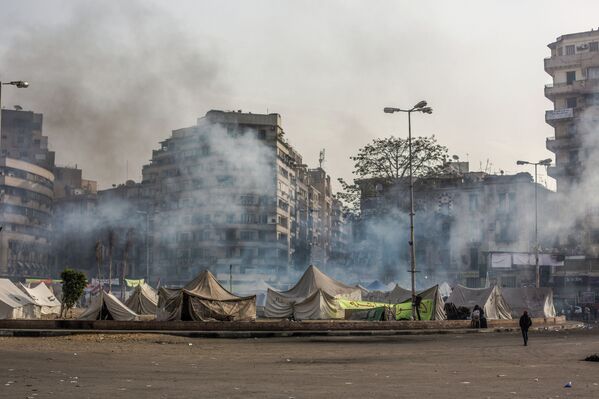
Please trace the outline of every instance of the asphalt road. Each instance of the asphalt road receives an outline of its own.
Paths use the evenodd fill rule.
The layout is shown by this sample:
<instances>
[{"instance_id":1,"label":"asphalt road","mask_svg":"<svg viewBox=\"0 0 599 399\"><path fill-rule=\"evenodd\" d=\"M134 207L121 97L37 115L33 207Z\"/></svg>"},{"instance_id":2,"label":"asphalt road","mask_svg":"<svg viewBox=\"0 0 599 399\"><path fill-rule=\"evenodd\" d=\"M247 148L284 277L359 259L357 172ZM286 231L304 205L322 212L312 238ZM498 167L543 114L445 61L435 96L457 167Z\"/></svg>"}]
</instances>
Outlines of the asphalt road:
<instances>
[{"instance_id":1,"label":"asphalt road","mask_svg":"<svg viewBox=\"0 0 599 399\"><path fill-rule=\"evenodd\" d=\"M195 339L158 335L93 335L47 338L0 338L0 398L296 398L599 398L599 363L581 361L584 357L599 351L599 329L579 331L531 333L529 346L523 348L519 333L507 333L373 337L345 337L246 339ZM573 388L563 388L571 380Z\"/></svg>"}]
</instances>

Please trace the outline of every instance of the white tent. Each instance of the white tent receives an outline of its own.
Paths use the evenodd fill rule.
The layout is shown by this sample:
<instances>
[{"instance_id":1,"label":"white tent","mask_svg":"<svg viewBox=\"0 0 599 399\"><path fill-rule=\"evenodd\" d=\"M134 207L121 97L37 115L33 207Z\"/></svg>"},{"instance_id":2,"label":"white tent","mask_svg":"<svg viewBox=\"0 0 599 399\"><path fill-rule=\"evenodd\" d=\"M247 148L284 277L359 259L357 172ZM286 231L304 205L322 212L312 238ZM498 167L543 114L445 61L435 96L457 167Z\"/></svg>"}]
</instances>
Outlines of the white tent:
<instances>
[{"instance_id":1,"label":"white tent","mask_svg":"<svg viewBox=\"0 0 599 399\"><path fill-rule=\"evenodd\" d=\"M452 291L452 289L448 282L444 282L440 284L439 285L439 289L440 295L444 298L446 298L450 296Z\"/></svg>"},{"instance_id":2,"label":"white tent","mask_svg":"<svg viewBox=\"0 0 599 399\"><path fill-rule=\"evenodd\" d=\"M311 264L294 287L287 291L279 292L269 289L267 295L265 313L266 317L277 318L287 318L293 316L296 320L315 319L338 319L344 317L344 312L335 299L340 298L361 301L361 288L346 285L327 276Z\"/></svg>"},{"instance_id":3,"label":"white tent","mask_svg":"<svg viewBox=\"0 0 599 399\"><path fill-rule=\"evenodd\" d=\"M383 283L378 280L376 280L365 286L365 288L369 291L380 291L385 292L390 291L394 288L395 284L392 283L386 284Z\"/></svg>"},{"instance_id":4,"label":"white tent","mask_svg":"<svg viewBox=\"0 0 599 399\"><path fill-rule=\"evenodd\" d=\"M158 295L156 290L146 283L142 282L136 286L131 295L126 301L125 305L134 312L139 315L155 315L157 310L158 300Z\"/></svg>"},{"instance_id":5,"label":"white tent","mask_svg":"<svg viewBox=\"0 0 599 399\"><path fill-rule=\"evenodd\" d=\"M266 305L266 299L268 290L274 290L276 289L263 280L258 280L250 287L243 289L239 290L238 294L241 296L249 296L256 295L256 306L263 307Z\"/></svg>"},{"instance_id":6,"label":"white tent","mask_svg":"<svg viewBox=\"0 0 599 399\"><path fill-rule=\"evenodd\" d=\"M41 317L41 307L36 305L34 301L17 287L14 283L7 279L0 279L0 319L33 319Z\"/></svg>"},{"instance_id":7,"label":"white tent","mask_svg":"<svg viewBox=\"0 0 599 399\"><path fill-rule=\"evenodd\" d=\"M531 317L555 317L556 314L553 301L553 293L551 288L542 288L529 287L525 288L502 288L502 294L511 310L512 317L516 318L521 316L526 309Z\"/></svg>"},{"instance_id":8,"label":"white tent","mask_svg":"<svg viewBox=\"0 0 599 399\"><path fill-rule=\"evenodd\" d=\"M138 315L131 310L116 297L110 293L100 290L100 293L92 298L90 305L87 310L78 318L82 320L106 320L129 321L138 320Z\"/></svg>"},{"instance_id":9,"label":"white tent","mask_svg":"<svg viewBox=\"0 0 599 399\"><path fill-rule=\"evenodd\" d=\"M486 319L512 319L510 310L504 298L500 289L496 286L478 289L474 288L468 288L460 285L456 285L446 303L452 303L457 307L468 307L471 312L476 304L483 308Z\"/></svg>"},{"instance_id":10,"label":"white tent","mask_svg":"<svg viewBox=\"0 0 599 399\"><path fill-rule=\"evenodd\" d=\"M204 270L194 279L181 289L167 289L161 288L159 292L159 308L157 316L157 320L181 320L210 321L214 320L223 321L251 321L256 319L256 296L241 297L234 295L224 288L210 271Z\"/></svg>"},{"instance_id":11,"label":"white tent","mask_svg":"<svg viewBox=\"0 0 599 399\"><path fill-rule=\"evenodd\" d=\"M40 307L41 315L47 315L51 314L60 315L61 303L49 289L44 282L42 282L36 286L32 288L27 287L21 283L19 283L19 288L32 299L35 304Z\"/></svg>"}]
</instances>

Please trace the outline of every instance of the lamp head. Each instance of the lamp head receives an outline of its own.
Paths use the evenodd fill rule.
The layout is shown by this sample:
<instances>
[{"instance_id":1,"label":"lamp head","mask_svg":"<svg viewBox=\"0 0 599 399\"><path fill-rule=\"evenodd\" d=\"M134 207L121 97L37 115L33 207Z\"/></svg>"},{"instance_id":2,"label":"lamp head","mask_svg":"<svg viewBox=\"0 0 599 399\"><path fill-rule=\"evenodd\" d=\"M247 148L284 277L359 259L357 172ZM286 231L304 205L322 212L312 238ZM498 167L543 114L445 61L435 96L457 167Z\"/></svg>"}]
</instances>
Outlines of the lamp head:
<instances>
[{"instance_id":1,"label":"lamp head","mask_svg":"<svg viewBox=\"0 0 599 399\"><path fill-rule=\"evenodd\" d=\"M427 106L427 102L423 100L423 101L418 102L418 103L412 108L417 109L423 108Z\"/></svg>"},{"instance_id":2,"label":"lamp head","mask_svg":"<svg viewBox=\"0 0 599 399\"><path fill-rule=\"evenodd\" d=\"M420 111L423 112L421 113L432 114L432 110L433 111L431 107L423 107L425 108L421 108Z\"/></svg>"},{"instance_id":3,"label":"lamp head","mask_svg":"<svg viewBox=\"0 0 599 399\"><path fill-rule=\"evenodd\" d=\"M539 161L539 164L542 165L547 166L551 164L552 163L552 159L548 158L549 159L546 159Z\"/></svg>"},{"instance_id":4,"label":"lamp head","mask_svg":"<svg viewBox=\"0 0 599 399\"><path fill-rule=\"evenodd\" d=\"M18 88L27 88L29 85L29 83L25 81L13 81L9 83L15 86Z\"/></svg>"},{"instance_id":5,"label":"lamp head","mask_svg":"<svg viewBox=\"0 0 599 399\"><path fill-rule=\"evenodd\" d=\"M515 163L518 165L522 165L529 164L529 162L520 160L519 160Z\"/></svg>"},{"instance_id":6,"label":"lamp head","mask_svg":"<svg viewBox=\"0 0 599 399\"><path fill-rule=\"evenodd\" d=\"M385 107L384 110L385 113L394 113L399 111L399 109L391 107Z\"/></svg>"}]
</instances>

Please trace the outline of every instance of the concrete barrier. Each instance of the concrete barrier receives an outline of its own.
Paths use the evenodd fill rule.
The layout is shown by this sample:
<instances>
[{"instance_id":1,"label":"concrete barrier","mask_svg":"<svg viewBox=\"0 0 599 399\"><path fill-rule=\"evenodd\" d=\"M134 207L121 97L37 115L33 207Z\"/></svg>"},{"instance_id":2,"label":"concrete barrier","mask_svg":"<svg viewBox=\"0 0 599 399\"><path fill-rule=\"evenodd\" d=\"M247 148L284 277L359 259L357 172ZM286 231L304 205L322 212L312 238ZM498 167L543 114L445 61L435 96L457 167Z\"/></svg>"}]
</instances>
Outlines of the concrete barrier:
<instances>
[{"instance_id":1,"label":"concrete barrier","mask_svg":"<svg viewBox=\"0 0 599 399\"><path fill-rule=\"evenodd\" d=\"M380 331L403 330L449 330L470 329L470 320L413 321L384 321L380 322L364 321L333 320L329 321L303 321L299 322L284 320L274 320L263 319L253 322L228 322L168 321L126 321L98 320L94 321L84 320L0 320L0 330L72 330L135 331L197 331L208 332L212 331L225 332L241 332L245 331L258 332L305 331L309 332L326 331ZM518 320L488 320L488 329L511 329L518 328ZM549 319L537 318L533 319L533 327L543 327L563 325L567 322L564 317L558 317Z\"/></svg>"}]
</instances>

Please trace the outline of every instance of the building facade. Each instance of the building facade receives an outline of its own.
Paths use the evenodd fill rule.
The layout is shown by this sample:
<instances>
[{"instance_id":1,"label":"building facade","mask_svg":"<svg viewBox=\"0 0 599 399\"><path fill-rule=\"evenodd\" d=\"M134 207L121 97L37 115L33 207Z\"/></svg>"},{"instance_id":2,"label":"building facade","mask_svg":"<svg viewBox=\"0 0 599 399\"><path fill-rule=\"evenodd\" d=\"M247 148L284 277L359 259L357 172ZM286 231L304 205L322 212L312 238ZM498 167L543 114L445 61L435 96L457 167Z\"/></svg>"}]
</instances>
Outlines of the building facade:
<instances>
[{"instance_id":1,"label":"building facade","mask_svg":"<svg viewBox=\"0 0 599 399\"><path fill-rule=\"evenodd\" d=\"M51 254L50 240L51 236L51 222L53 202L53 187L54 175L46 169L37 165L24 161L3 157L0 161L0 227L0 275L11 277L48 277L52 271L50 258Z\"/></svg>"},{"instance_id":2,"label":"building facade","mask_svg":"<svg viewBox=\"0 0 599 399\"><path fill-rule=\"evenodd\" d=\"M479 287L494 283L509 287L535 285L535 265L511 263L500 268L492 268L491 257L492 253L533 253L535 247L534 224L534 193L535 185L529 173L511 175L491 175L481 172L470 172L462 165L462 173L450 173L442 176L418 179L415 184L415 248L418 273L416 278L423 287L433 282L447 281L473 287ZM355 225L356 233L354 247L358 252L354 257L360 266L369 265L373 268L382 265L381 276L390 281L409 281L409 246L409 222L408 218L409 200L407 181L394 184L378 179L360 180L362 215ZM544 215L548 208L548 198L554 193L539 185L539 214ZM541 234L542 248L546 248L550 240ZM539 231L543 232L544 220L540 218Z\"/></svg>"}]
</instances>

